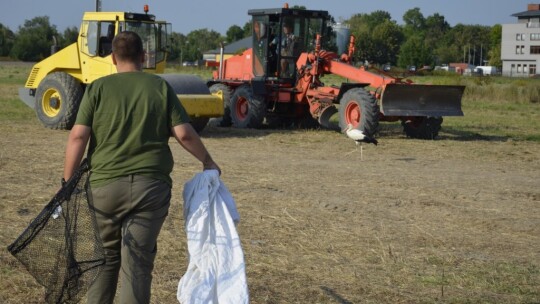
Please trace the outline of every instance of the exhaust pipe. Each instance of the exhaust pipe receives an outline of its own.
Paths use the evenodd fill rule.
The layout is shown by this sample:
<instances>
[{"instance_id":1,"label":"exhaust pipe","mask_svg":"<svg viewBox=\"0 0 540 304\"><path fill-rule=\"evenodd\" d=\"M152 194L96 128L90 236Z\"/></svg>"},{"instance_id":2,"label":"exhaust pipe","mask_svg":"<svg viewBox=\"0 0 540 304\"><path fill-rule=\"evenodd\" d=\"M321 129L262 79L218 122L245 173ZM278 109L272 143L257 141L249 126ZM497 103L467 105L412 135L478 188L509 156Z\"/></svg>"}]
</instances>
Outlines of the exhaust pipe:
<instances>
[{"instance_id":1,"label":"exhaust pipe","mask_svg":"<svg viewBox=\"0 0 540 304\"><path fill-rule=\"evenodd\" d=\"M219 73L219 79L223 79L223 72L224 52L224 44L222 41L220 44L220 56Z\"/></svg>"},{"instance_id":2,"label":"exhaust pipe","mask_svg":"<svg viewBox=\"0 0 540 304\"><path fill-rule=\"evenodd\" d=\"M57 39L56 36L54 36L52 37L53 41L53 45L51 47L50 52L51 50L51 55L55 54L59 49L59 47L57 43Z\"/></svg>"}]
</instances>

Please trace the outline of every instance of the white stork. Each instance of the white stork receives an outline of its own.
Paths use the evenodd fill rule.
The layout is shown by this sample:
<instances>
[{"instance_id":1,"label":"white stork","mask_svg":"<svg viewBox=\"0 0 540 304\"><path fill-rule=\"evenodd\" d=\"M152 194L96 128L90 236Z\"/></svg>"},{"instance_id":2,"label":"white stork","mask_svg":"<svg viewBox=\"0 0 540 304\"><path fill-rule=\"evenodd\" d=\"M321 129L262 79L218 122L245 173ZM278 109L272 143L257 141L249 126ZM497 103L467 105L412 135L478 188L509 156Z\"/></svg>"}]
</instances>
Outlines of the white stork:
<instances>
[{"instance_id":1,"label":"white stork","mask_svg":"<svg viewBox=\"0 0 540 304\"><path fill-rule=\"evenodd\" d=\"M361 144L365 142L366 143L371 143L377 146L378 142L376 139L365 134L360 130L356 129L354 129L352 124L348 124L346 128L342 131L345 132L347 136L355 141L357 147L360 143L361 153L361 161L363 158L363 149Z\"/></svg>"}]
</instances>

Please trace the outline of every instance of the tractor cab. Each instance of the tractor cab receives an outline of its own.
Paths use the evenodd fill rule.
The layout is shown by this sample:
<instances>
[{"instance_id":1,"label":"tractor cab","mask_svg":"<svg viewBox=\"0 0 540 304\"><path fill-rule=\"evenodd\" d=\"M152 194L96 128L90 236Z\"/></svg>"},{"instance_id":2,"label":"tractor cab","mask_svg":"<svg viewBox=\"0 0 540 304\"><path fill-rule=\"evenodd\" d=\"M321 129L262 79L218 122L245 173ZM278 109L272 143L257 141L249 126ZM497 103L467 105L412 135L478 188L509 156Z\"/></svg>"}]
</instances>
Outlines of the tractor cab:
<instances>
[{"instance_id":1,"label":"tractor cab","mask_svg":"<svg viewBox=\"0 0 540 304\"><path fill-rule=\"evenodd\" d=\"M314 50L316 34L321 34L325 32L328 15L327 11L318 11L298 9L290 9L287 7L276 9L255 9L248 12L252 17L253 43L253 73L256 78L277 79L294 81L296 77L296 63L301 53L308 52Z\"/></svg>"},{"instance_id":2,"label":"tractor cab","mask_svg":"<svg viewBox=\"0 0 540 304\"><path fill-rule=\"evenodd\" d=\"M170 41L169 36L171 32L171 27L169 23L159 21L155 21L154 15L122 12L117 13L103 12L88 12L84 14L78 42L81 53L81 62L86 62L93 66L88 71L94 70L103 75L107 75L114 71L110 57L112 50L112 40L117 33L124 31L134 31L142 38L145 55L145 61L142 67L150 72L162 73L165 66L166 55L170 47ZM94 80L97 77L86 77L90 80ZM82 64L83 75L86 67Z\"/></svg>"}]
</instances>

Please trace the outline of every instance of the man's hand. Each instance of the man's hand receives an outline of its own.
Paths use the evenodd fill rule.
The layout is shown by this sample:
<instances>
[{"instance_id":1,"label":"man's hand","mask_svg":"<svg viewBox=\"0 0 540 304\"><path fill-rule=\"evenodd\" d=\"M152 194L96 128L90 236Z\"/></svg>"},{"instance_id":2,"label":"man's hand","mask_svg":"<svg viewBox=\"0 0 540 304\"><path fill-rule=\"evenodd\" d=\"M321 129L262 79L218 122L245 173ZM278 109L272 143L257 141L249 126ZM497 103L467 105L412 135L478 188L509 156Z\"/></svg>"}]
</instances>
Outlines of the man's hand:
<instances>
[{"instance_id":1,"label":"man's hand","mask_svg":"<svg viewBox=\"0 0 540 304\"><path fill-rule=\"evenodd\" d=\"M221 171L220 167L216 164L210 156L208 153L207 156L203 162L203 170L210 170L214 169L218 171L219 173L219 175L221 175Z\"/></svg>"}]
</instances>

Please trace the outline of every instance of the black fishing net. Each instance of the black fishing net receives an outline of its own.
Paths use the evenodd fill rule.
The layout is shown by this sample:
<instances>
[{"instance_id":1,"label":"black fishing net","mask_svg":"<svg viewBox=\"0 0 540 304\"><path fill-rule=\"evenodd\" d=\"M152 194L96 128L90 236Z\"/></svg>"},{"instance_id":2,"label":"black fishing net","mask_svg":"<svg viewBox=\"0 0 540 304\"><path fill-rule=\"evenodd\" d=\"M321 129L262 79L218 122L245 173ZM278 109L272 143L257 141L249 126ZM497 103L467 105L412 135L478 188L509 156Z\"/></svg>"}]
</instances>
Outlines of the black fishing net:
<instances>
[{"instance_id":1,"label":"black fishing net","mask_svg":"<svg viewBox=\"0 0 540 304\"><path fill-rule=\"evenodd\" d=\"M77 303L86 292L90 285L97 276L105 260L101 241L98 233L94 214L88 194L89 189L88 176L89 175L87 162L85 159L73 176L59 191L25 230L8 248L9 252L17 258L37 281L37 282L45 287L45 302L50 303Z\"/></svg>"}]
</instances>

